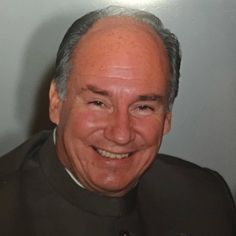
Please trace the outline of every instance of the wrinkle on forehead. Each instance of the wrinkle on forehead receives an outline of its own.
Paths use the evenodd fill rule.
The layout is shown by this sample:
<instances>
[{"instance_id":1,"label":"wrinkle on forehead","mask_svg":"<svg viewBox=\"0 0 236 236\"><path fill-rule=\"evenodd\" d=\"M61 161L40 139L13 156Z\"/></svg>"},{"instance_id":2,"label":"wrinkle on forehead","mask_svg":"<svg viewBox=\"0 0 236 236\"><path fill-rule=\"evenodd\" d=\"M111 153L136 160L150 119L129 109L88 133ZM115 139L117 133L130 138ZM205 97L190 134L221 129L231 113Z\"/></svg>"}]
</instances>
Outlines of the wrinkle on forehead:
<instances>
[{"instance_id":1,"label":"wrinkle on forehead","mask_svg":"<svg viewBox=\"0 0 236 236\"><path fill-rule=\"evenodd\" d=\"M95 79L101 80L105 79L124 80L128 80L130 79L135 80L139 81L138 80L143 78L142 72L139 73L139 67L129 66L111 66L108 68L104 68L101 66L99 71L103 74L101 75L97 73L77 73L77 79L81 78L85 78L88 80L97 78ZM147 70L148 76L151 80L152 76L152 72Z\"/></svg>"},{"instance_id":2,"label":"wrinkle on forehead","mask_svg":"<svg viewBox=\"0 0 236 236\"><path fill-rule=\"evenodd\" d=\"M115 79L126 79L133 78L134 76L138 79L137 73L139 69L139 67L135 66L117 65L113 65L109 67L109 70L106 69L108 68L102 68L101 66L100 70L101 72L105 72L104 75L106 78Z\"/></svg>"}]
</instances>

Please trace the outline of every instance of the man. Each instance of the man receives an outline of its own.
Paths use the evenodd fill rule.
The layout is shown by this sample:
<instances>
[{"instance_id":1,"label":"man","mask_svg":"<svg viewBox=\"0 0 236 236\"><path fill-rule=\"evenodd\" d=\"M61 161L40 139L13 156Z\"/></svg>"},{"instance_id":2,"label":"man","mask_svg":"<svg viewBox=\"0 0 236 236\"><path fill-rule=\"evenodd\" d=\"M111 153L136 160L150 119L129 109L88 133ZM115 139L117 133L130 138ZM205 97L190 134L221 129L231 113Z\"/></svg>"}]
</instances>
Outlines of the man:
<instances>
[{"instance_id":1,"label":"man","mask_svg":"<svg viewBox=\"0 0 236 236\"><path fill-rule=\"evenodd\" d=\"M55 77L52 81L49 94L50 102L49 112L51 121L55 123L57 128L53 132L42 132L8 154L0 160L1 185L0 196L0 209L1 235L69 235L97 236L116 235L152 236L183 235L225 235L235 235L235 208L230 192L221 177L216 173L173 157L157 155L163 136L170 131L172 115L171 110L178 88L180 57L179 45L175 36L163 27L159 19L146 12L119 7L110 7L88 14L76 21L67 32L60 46L57 57Z\"/></svg>"}]
</instances>

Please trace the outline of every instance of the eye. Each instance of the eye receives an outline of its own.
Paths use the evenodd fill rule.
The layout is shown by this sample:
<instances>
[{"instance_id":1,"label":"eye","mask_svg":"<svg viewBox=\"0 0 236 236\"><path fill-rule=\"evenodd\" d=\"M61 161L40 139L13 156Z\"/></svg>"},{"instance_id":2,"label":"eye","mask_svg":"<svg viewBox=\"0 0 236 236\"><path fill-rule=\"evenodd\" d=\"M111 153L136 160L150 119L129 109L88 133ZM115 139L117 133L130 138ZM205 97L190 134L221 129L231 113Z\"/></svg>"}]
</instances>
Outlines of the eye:
<instances>
[{"instance_id":1,"label":"eye","mask_svg":"<svg viewBox=\"0 0 236 236\"><path fill-rule=\"evenodd\" d=\"M154 108L148 105L140 105L136 108L139 109L141 111L154 111Z\"/></svg>"},{"instance_id":2,"label":"eye","mask_svg":"<svg viewBox=\"0 0 236 236\"><path fill-rule=\"evenodd\" d=\"M148 116L154 114L156 111L156 107L154 105L150 104L135 104L131 107L130 108L130 112L135 116Z\"/></svg>"},{"instance_id":3,"label":"eye","mask_svg":"<svg viewBox=\"0 0 236 236\"><path fill-rule=\"evenodd\" d=\"M88 102L89 105L93 105L99 107L103 107L104 105L104 103L98 100L94 100L96 101L92 101Z\"/></svg>"}]
</instances>

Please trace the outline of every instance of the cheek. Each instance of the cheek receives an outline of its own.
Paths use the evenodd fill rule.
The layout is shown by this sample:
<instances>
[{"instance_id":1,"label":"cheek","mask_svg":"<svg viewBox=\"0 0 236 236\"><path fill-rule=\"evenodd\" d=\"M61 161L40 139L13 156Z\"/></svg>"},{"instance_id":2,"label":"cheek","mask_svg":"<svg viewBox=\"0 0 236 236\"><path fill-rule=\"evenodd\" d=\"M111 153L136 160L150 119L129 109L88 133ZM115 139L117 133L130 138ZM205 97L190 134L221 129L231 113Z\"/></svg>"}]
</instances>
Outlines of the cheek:
<instances>
[{"instance_id":1,"label":"cheek","mask_svg":"<svg viewBox=\"0 0 236 236\"><path fill-rule=\"evenodd\" d=\"M164 123L164 119L160 117L161 118L154 117L156 118L148 118L144 120L141 122L137 122L135 126L137 127L136 129L138 133L139 133L143 140L145 140L146 145L151 146L156 146L161 140L163 135Z\"/></svg>"},{"instance_id":2,"label":"cheek","mask_svg":"<svg viewBox=\"0 0 236 236\"><path fill-rule=\"evenodd\" d=\"M74 109L69 113L67 114L67 118L65 123L64 121L65 129L66 130L70 132L75 136L79 137L80 138L85 138L92 134L94 132L101 129L105 126L105 122L106 118L105 119L104 115L98 114L92 111L80 109Z\"/></svg>"}]
</instances>

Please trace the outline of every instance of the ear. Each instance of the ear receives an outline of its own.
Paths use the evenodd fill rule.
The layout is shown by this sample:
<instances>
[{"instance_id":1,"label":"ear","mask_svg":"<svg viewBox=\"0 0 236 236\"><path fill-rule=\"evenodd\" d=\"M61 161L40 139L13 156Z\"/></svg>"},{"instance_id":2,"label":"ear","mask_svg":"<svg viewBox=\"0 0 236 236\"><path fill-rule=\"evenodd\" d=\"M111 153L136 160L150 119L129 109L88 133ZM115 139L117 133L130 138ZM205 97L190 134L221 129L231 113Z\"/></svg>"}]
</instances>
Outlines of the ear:
<instances>
[{"instance_id":1,"label":"ear","mask_svg":"<svg viewBox=\"0 0 236 236\"><path fill-rule=\"evenodd\" d=\"M172 117L172 112L167 112L166 115L164 123L164 132L162 133L166 134L170 131L171 127Z\"/></svg>"},{"instance_id":2,"label":"ear","mask_svg":"<svg viewBox=\"0 0 236 236\"><path fill-rule=\"evenodd\" d=\"M60 120L60 114L62 101L61 100L59 97L59 96L54 79L51 83L49 93L49 115L50 119L54 124L58 125L58 124Z\"/></svg>"}]
</instances>

